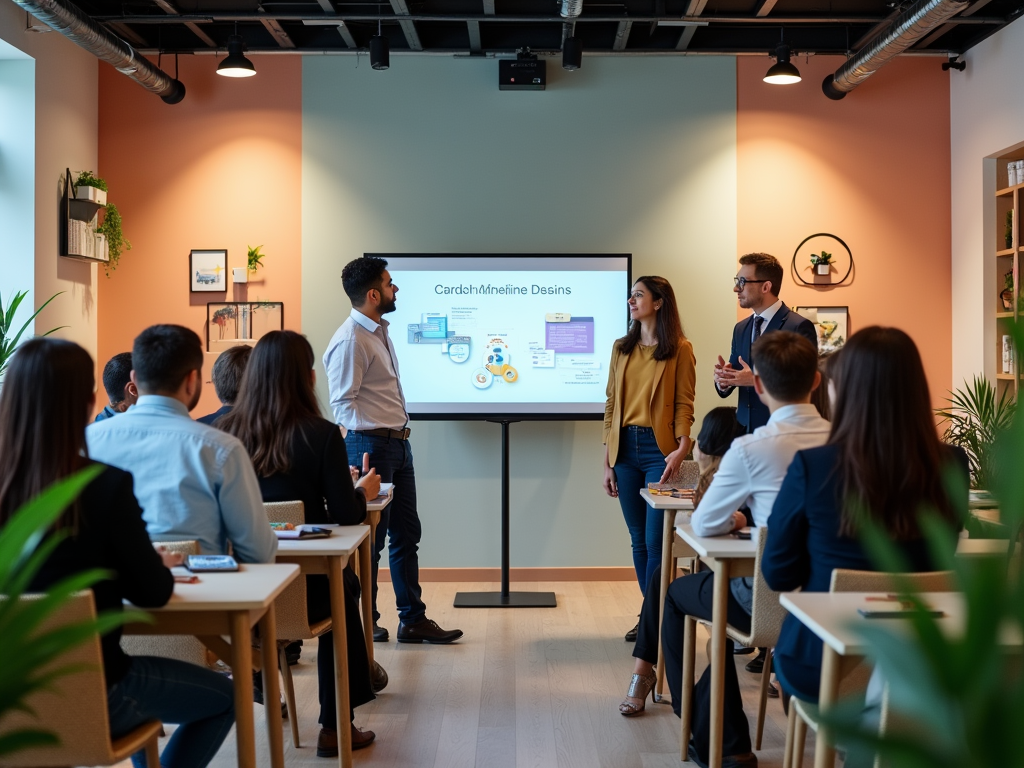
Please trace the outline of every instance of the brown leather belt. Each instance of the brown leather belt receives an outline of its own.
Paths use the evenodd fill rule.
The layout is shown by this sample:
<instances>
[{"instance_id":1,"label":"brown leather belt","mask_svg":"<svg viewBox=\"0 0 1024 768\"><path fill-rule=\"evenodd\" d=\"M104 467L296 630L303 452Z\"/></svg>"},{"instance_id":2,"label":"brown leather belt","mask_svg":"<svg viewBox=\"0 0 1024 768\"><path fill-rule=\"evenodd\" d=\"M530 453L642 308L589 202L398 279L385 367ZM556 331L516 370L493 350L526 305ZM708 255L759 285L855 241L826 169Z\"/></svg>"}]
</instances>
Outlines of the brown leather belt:
<instances>
[{"instance_id":1,"label":"brown leather belt","mask_svg":"<svg viewBox=\"0 0 1024 768\"><path fill-rule=\"evenodd\" d=\"M411 432L410 428L405 428L401 430L395 430L387 428L377 428L379 429L361 430L352 430L353 434L387 438L392 439L407 440Z\"/></svg>"}]
</instances>

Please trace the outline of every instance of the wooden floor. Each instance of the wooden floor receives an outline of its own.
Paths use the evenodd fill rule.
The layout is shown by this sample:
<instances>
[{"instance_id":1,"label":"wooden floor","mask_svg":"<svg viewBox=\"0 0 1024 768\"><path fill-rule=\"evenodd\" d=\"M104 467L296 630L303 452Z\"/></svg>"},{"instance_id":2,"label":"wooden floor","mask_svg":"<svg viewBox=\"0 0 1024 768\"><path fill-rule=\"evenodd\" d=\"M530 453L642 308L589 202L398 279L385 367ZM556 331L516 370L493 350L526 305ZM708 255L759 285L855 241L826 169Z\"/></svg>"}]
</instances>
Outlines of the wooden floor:
<instances>
[{"instance_id":1,"label":"wooden floor","mask_svg":"<svg viewBox=\"0 0 1024 768\"><path fill-rule=\"evenodd\" d=\"M381 625L391 630L391 643L375 645L376 658L388 672L391 682L375 701L356 709L356 725L376 731L376 744L355 754L355 765L377 768L675 768L686 765L679 760L679 722L668 705L648 703L645 715L625 719L616 711L630 680L632 647L621 636L635 623L641 600L635 584L628 582L562 582L522 584L522 589L557 593L557 609L456 609L451 606L456 592L496 590L497 584L425 583L422 588L429 616L444 627L464 629L465 638L453 646L399 645L394 640L397 622L391 585L380 586ZM328 768L338 762L315 757L318 714L315 659L316 641L307 641L299 665L293 666L303 746L295 750L285 725L285 764ZM763 748L757 755L761 768L781 766L786 721L778 699L769 700ZM736 657L747 714L756 714L756 677L742 668L751 656ZM256 707L259 766L269 766L262 707ZM212 765L218 768L236 767L233 731ZM698 676L703 668L706 635L698 635ZM812 764L811 740L805 765Z\"/></svg>"}]
</instances>

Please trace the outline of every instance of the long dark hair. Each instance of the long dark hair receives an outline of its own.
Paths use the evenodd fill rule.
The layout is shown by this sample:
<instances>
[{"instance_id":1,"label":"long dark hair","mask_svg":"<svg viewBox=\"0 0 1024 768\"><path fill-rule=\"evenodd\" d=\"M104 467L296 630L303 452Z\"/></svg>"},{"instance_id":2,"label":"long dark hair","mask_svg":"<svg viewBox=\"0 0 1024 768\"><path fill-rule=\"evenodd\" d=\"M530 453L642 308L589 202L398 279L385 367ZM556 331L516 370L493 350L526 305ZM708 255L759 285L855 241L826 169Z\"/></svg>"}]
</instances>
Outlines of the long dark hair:
<instances>
[{"instance_id":1,"label":"long dark hair","mask_svg":"<svg viewBox=\"0 0 1024 768\"><path fill-rule=\"evenodd\" d=\"M272 331L261 338L255 345L244 374L236 402L232 410L217 421L217 427L239 438L248 451L257 474L263 477L290 470L291 462L291 447L295 431L303 424L321 417L314 389L312 371L315 360L314 352L305 337L293 331Z\"/></svg>"},{"instance_id":2,"label":"long dark hair","mask_svg":"<svg viewBox=\"0 0 1024 768\"><path fill-rule=\"evenodd\" d=\"M634 284L641 283L649 290L654 301L662 300L662 306L656 313L656 329L657 343L653 355L655 360L671 359L677 354L680 343L685 338L673 289L667 279L657 276L641 276L635 280ZM641 334L641 323L632 321L626 335L616 341L617 348L625 355L630 355L639 342Z\"/></svg>"},{"instance_id":3,"label":"long dark hair","mask_svg":"<svg viewBox=\"0 0 1024 768\"><path fill-rule=\"evenodd\" d=\"M883 526L894 539L905 540L919 537L918 512L930 508L954 525L958 517L944 490L943 471L949 460L940 443L932 413L929 390L921 358L913 340L900 329L872 326L852 334L832 368L837 394L834 405L829 443L838 447L843 503L840 535L855 535L858 514L866 514Z\"/></svg>"},{"instance_id":4,"label":"long dark hair","mask_svg":"<svg viewBox=\"0 0 1024 768\"><path fill-rule=\"evenodd\" d=\"M49 338L34 338L21 345L13 355L0 392L0 524L5 524L21 505L36 496L53 483L70 475L87 464L85 432L95 384L93 360L83 348L73 342ZM69 527L75 513L73 504L58 523L56 527Z\"/></svg>"}]
</instances>

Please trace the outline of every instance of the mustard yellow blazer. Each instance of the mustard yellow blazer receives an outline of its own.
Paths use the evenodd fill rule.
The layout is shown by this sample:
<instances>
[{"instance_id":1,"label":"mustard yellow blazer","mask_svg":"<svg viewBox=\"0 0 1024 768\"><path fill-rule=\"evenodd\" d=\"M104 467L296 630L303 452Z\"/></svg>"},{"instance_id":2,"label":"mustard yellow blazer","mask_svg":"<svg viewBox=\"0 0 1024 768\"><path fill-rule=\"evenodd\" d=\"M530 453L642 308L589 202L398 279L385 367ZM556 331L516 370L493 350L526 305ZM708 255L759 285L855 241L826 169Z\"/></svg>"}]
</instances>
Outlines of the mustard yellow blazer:
<instances>
[{"instance_id":1,"label":"mustard yellow blazer","mask_svg":"<svg viewBox=\"0 0 1024 768\"><path fill-rule=\"evenodd\" d=\"M680 437L689 437L694 420L694 405L696 373L696 364L691 343L684 338L680 342L676 356L666 360L656 361L656 371L651 390L650 411L655 438L662 453L666 455L678 448ZM617 459L619 434L622 426L622 395L627 356L620 352L616 344L610 360L605 413L603 442L607 445L609 465L614 466Z\"/></svg>"}]
</instances>

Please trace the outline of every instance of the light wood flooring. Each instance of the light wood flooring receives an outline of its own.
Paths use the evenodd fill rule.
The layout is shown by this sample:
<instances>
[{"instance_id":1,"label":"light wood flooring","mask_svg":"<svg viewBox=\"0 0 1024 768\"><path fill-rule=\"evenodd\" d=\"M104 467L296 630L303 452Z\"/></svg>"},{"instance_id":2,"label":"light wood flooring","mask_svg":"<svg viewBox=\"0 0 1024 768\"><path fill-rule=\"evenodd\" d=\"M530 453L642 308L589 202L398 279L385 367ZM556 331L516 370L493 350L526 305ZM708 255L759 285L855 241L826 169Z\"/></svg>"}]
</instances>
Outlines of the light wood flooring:
<instances>
[{"instance_id":1,"label":"light wood flooring","mask_svg":"<svg viewBox=\"0 0 1024 768\"><path fill-rule=\"evenodd\" d=\"M453 646L399 645L394 640L397 622L391 585L381 584L379 600L383 626L391 631L392 642L375 645L376 658L389 673L390 683L375 701L356 709L356 725L376 731L376 744L354 754L356 766L379 768L674 768L693 765L680 762L679 722L668 705L647 703L647 713L635 718L623 718L617 711L632 672L631 646L621 636L635 623L641 595L632 582L561 582L520 584L522 590L555 591L559 607L552 609L456 609L451 606L456 592L497 590L496 584L425 583L422 588L429 616L445 628L458 627L465 631L464 639ZM288 766L336 767L337 761L315 757L318 714L315 659L317 641L306 641L300 664L293 667L301 728L302 748L295 749L285 724L285 761ZM761 768L781 766L785 734L785 717L778 699L769 699L763 747L757 755ZM751 656L735 657L753 738L758 678L742 668ZM269 766L262 708L257 706L257 751L260 767ZM236 767L233 730L212 765L216 768ZM698 677L704 666L706 634L698 635ZM806 765L811 764L813 739L809 739Z\"/></svg>"}]
</instances>

